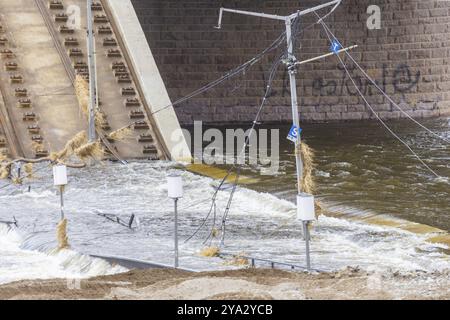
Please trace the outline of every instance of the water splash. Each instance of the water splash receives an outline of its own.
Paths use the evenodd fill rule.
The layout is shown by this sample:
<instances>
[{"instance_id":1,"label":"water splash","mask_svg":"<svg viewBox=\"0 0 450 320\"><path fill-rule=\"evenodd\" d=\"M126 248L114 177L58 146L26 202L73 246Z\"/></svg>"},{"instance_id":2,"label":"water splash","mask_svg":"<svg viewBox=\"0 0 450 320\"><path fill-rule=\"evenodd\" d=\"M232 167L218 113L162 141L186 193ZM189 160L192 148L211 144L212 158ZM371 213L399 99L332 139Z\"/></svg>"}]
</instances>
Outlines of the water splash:
<instances>
[{"instance_id":1,"label":"water splash","mask_svg":"<svg viewBox=\"0 0 450 320\"><path fill-rule=\"evenodd\" d=\"M63 250L47 249L47 251L30 250L25 243L24 238L17 229L10 229L0 225L0 253L2 258L0 262L0 284L27 279L48 279L55 278L80 279L95 276L113 274L127 271L126 269L118 266L114 266L103 260L90 257L71 250Z\"/></svg>"}]
</instances>

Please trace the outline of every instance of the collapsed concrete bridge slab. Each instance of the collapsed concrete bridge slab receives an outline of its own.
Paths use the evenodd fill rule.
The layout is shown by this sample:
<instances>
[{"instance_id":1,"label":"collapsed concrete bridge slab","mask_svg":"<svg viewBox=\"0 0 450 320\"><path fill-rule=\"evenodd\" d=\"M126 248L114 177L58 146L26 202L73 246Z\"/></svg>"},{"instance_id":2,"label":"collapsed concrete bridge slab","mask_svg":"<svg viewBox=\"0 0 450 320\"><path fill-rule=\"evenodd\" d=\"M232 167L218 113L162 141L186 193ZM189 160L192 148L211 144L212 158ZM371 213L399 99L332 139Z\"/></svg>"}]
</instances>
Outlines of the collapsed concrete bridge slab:
<instances>
[{"instance_id":1,"label":"collapsed concrete bridge slab","mask_svg":"<svg viewBox=\"0 0 450 320\"><path fill-rule=\"evenodd\" d=\"M252 122L267 83L267 70L274 58L270 55L238 77L208 92L173 107L171 103L225 74L229 70L253 57L280 35L283 25L248 17L224 16L225 28L215 30L219 8L225 3L217 0L103 0L95 2L93 8L96 32L99 109L104 120L100 128L106 137L112 132L125 126L133 128L132 138L125 141L109 140L115 153L124 158L190 159L189 149L181 133L179 122L190 125L195 119L211 123ZM76 74L88 79L86 60L86 0L5 0L0 3L0 147L14 156L39 157L60 149L69 138L86 127L86 117L80 112L73 84ZM385 91L412 117L446 116L450 114L450 85L448 64L450 57L450 4L444 1L432 0L379 1L380 28L370 29L368 25L370 0L344 0L339 8L326 20L344 44L358 44L359 48L351 53ZM302 121L364 120L374 118L335 58L301 66L298 87ZM291 120L288 80L285 71L278 73L269 103L260 117L263 122L287 122ZM299 46L299 60L329 51L328 39L312 17L306 17L300 26L304 28ZM279 14L284 14L319 4L319 0L297 1L247 0L225 4L233 8ZM384 119L397 119L404 116L349 63L360 90L365 94L379 116Z\"/></svg>"},{"instance_id":2,"label":"collapsed concrete bridge slab","mask_svg":"<svg viewBox=\"0 0 450 320\"><path fill-rule=\"evenodd\" d=\"M86 13L87 7L85 0L5 0L0 3L0 56L2 67L0 74L0 149L14 157L38 158L47 156L52 152L61 150L69 139L87 127L87 119L82 109L76 86L78 80L90 82L87 66L87 51L85 26L87 21ZM190 153L157 67L133 8L129 1L105 1L95 1L91 9L94 15L97 71L97 91L98 101L96 121L99 134L111 154L124 159L162 159L185 160L190 159ZM115 139L112 133L125 127L131 129L126 139Z\"/></svg>"}]
</instances>

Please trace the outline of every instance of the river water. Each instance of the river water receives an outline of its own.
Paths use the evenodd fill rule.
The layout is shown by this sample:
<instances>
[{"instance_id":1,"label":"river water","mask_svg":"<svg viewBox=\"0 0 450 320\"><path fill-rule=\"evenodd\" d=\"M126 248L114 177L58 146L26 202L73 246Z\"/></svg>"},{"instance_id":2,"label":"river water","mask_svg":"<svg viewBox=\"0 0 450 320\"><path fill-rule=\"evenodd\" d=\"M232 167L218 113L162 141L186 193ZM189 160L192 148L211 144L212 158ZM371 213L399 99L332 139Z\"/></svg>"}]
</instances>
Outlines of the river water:
<instances>
[{"instance_id":1,"label":"river water","mask_svg":"<svg viewBox=\"0 0 450 320\"><path fill-rule=\"evenodd\" d=\"M360 211L371 211L378 214L387 214L412 221L422 223L446 230L450 230L450 145L406 121L389 122L389 126L422 157L433 170L443 178L438 179L431 173L399 142L395 139L376 121L371 122L317 125L305 128L306 141L316 152L317 167L316 176L319 196L330 202ZM292 145L285 139L280 149L282 166L287 174L281 175L274 180L267 176L262 188L257 189L293 199L292 186L296 178L291 174L294 170ZM448 140L450 139L450 119L445 119L423 120L422 123ZM286 136L287 128L280 136Z\"/></svg>"},{"instance_id":2,"label":"river water","mask_svg":"<svg viewBox=\"0 0 450 320\"><path fill-rule=\"evenodd\" d=\"M0 190L0 220L18 219L19 228L12 230L0 225L0 283L23 279L63 277L86 277L123 271L100 260L88 257L83 254L95 254L133 258L168 264L172 264L173 242L173 203L167 199L165 180L167 172L173 170L173 164L165 162L133 162L126 166L115 163L105 163L81 170L69 170L70 182L65 194L65 209L69 224L68 231L72 249L57 254L51 253L56 246L55 228L59 218L59 198L53 186L50 168L40 167L36 178L22 186L11 186ZM385 215L425 224L448 231L450 227L450 171L449 153L450 147L409 123L402 121L389 123L427 162L442 178L437 178L423 168L407 151L375 122L361 123L327 124L305 126L303 135L308 144L316 150L317 169L314 173L318 184L317 196L333 211L344 212L353 217L366 214ZM253 184L238 187L228 220L224 251L230 253L245 253L252 256L301 265L305 264L301 226L295 219L295 174L291 143L287 141L281 144L280 172L275 176L261 176L257 167L245 167L242 173L257 180ZM312 267L323 270L335 270L347 266L359 266L366 269L385 270L417 270L432 271L450 269L447 245L427 243L430 234L419 234L388 226L372 225L356 219L321 216L312 230ZM218 181L183 171L185 195L180 202L181 267L201 270L231 267L221 259L200 257L199 253L209 232L212 220L189 242L183 243L201 224L210 207L210 200ZM126 221L132 213L138 217L139 227L133 231L107 220L95 213L114 214ZM450 138L450 124L448 119L427 120L425 124L443 136ZM217 214L223 212L231 190L226 188L218 196ZM288 130L286 126L281 128L280 136L283 141Z\"/></svg>"}]
</instances>

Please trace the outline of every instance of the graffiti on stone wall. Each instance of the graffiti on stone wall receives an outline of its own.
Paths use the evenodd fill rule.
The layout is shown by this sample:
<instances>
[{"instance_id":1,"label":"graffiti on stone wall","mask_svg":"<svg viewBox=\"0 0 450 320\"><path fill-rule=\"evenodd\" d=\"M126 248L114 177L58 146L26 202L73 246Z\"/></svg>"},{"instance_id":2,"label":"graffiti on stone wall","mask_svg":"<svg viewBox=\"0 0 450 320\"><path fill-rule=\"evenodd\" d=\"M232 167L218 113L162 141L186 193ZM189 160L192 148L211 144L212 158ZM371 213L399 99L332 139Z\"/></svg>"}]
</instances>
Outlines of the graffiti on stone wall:
<instances>
[{"instance_id":1,"label":"graffiti on stone wall","mask_svg":"<svg viewBox=\"0 0 450 320\"><path fill-rule=\"evenodd\" d=\"M377 69L375 74L369 74L386 93L388 88L392 88L394 94L405 94L414 90L418 85L421 75L420 71L415 72L406 64L399 64L393 70L389 70L388 65L383 65L382 69ZM312 87L312 96L359 96L358 92L350 79L341 65L337 65L337 69L342 73L340 79L327 79L323 77L318 77L311 80L305 79L303 87L304 92L308 91L308 87ZM359 73L355 66L347 67L357 85L359 90L366 96L371 96L379 93L373 84L369 80ZM282 80L282 86L274 86L269 97L290 97L290 89L289 80L287 72L283 72ZM267 84L266 76L261 66L262 81ZM265 87L263 90L265 92Z\"/></svg>"},{"instance_id":2,"label":"graffiti on stone wall","mask_svg":"<svg viewBox=\"0 0 450 320\"><path fill-rule=\"evenodd\" d=\"M403 94L411 91L418 85L420 77L420 71L418 71L415 74L407 64L400 64L391 72L388 70L387 65L383 65L380 78L373 76L376 83L386 92L389 86L392 86L394 93ZM312 82L312 91L314 96L353 96L358 95L358 92L354 86L352 81L348 78L346 73L342 66L338 65L338 69L342 72L342 77L338 80L327 80L321 77L316 78ZM370 96L378 93L372 83L362 75L358 74L356 67L348 67L360 91L365 95L369 95Z\"/></svg>"},{"instance_id":3,"label":"graffiti on stone wall","mask_svg":"<svg viewBox=\"0 0 450 320\"><path fill-rule=\"evenodd\" d=\"M405 93L410 91L418 85L421 73L418 70L414 76L411 70L407 64L401 64L395 69L393 77L393 83L394 91L400 93Z\"/></svg>"}]
</instances>

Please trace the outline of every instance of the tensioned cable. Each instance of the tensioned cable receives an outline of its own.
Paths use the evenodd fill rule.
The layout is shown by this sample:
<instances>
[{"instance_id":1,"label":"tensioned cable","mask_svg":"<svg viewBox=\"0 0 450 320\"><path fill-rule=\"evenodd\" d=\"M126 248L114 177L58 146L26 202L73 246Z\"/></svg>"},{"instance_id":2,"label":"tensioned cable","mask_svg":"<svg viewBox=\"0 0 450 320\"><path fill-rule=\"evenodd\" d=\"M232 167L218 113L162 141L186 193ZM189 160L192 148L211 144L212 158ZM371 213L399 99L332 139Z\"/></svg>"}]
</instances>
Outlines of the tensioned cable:
<instances>
[{"instance_id":1,"label":"tensioned cable","mask_svg":"<svg viewBox=\"0 0 450 320\"><path fill-rule=\"evenodd\" d=\"M247 137L240 155L245 151L255 127L258 123L259 118L272 89L272 83L279 65L282 61L283 57L289 52L287 47L280 56L276 59L272 65L266 92L256 116L255 120L253 122L252 127ZM228 171L213 196L211 207L206 217L201 224L192 235L185 240L186 243L193 238L204 226L209 218L216 203L217 195L221 187L229 177L236 166L234 164ZM226 208L222 217L222 237L221 244L223 245L226 226L226 220L228 216L237 186L240 174L240 167L238 169L230 196ZM300 19L296 18L294 25L293 32L290 39L286 39L290 42L293 39L295 39L299 31L300 23ZM212 236L215 225L213 225L212 229L204 243ZM303 31L315 25L315 23L312 23L302 30Z\"/></svg>"},{"instance_id":2,"label":"tensioned cable","mask_svg":"<svg viewBox=\"0 0 450 320\"><path fill-rule=\"evenodd\" d=\"M269 83L267 87L266 93L263 99L252 126L247 137L242 150L240 153L245 155L245 152L260 117L263 109L272 90L272 83L274 79L279 66L282 61L282 57L286 54L284 51L280 58L273 64L269 80ZM238 169L231 193L225 210L222 219L222 236L221 243L223 246L225 235L226 227L226 223L231 207L239 180L240 172L241 168L239 166Z\"/></svg>"},{"instance_id":3,"label":"tensioned cable","mask_svg":"<svg viewBox=\"0 0 450 320\"><path fill-rule=\"evenodd\" d=\"M265 95L259 108L256 116L248 135L247 136L244 144L239 156L240 158L245 152L247 147L256 126L260 117L262 111L272 90L272 83L274 79L277 69L280 64L285 53L279 56L279 57L273 64L271 70L267 87ZM226 227L226 222L237 187L240 176L241 167L238 167L236 175L233 182L233 187L231 192L224 212L222 216L222 227L221 225L222 233L222 238L221 243L223 244ZM211 205L210 211L200 227L184 242L186 242L193 238L201 229L205 225L215 206L218 192L219 192L221 187L229 177L232 171L237 167L235 163L228 171L226 176L222 180L213 197L212 207ZM213 234L213 229L208 236L204 242L205 243L211 238ZM212 229L216 228L213 224Z\"/></svg>"},{"instance_id":4,"label":"tensioned cable","mask_svg":"<svg viewBox=\"0 0 450 320\"><path fill-rule=\"evenodd\" d=\"M153 115L162 111L168 108L176 106L205 92L242 73L246 74L245 73L248 69L261 60L263 56L278 48L286 39L286 32L284 31L271 45L262 51L257 55L248 61L241 65L231 70L221 77L192 92L192 93L179 99L174 102L169 104L162 108L152 112L150 115ZM125 126L124 126L117 130L125 129L130 127L137 123L137 121L134 121ZM317 24L317 21L306 26L302 31L309 29Z\"/></svg>"},{"instance_id":5,"label":"tensioned cable","mask_svg":"<svg viewBox=\"0 0 450 320\"><path fill-rule=\"evenodd\" d=\"M386 97L399 111L412 121L425 130L429 133L446 142L450 144L450 140L443 137L437 133L428 128L415 119L404 110L377 84L375 80L368 75L367 73L353 57L347 50L345 53L360 70L367 79ZM334 39L340 43L336 36L332 33L328 26L324 22L320 22L324 28L326 28L329 33Z\"/></svg>"},{"instance_id":6,"label":"tensioned cable","mask_svg":"<svg viewBox=\"0 0 450 320\"><path fill-rule=\"evenodd\" d=\"M236 183L230 196L224 215L222 224L222 238L221 242L222 246L224 244L225 230L225 225L226 221L231 205L237 183L237 181L239 177L239 175L235 178L237 178ZM298 30L300 26L300 20L298 16L297 15L297 19L295 21L294 27L294 31L289 42L292 38L292 43L294 43L297 37ZM333 12L334 12L337 7L340 4L338 4L326 15L323 17L319 17L319 20L315 23L308 26L302 30L302 32L307 29L309 29L309 28L317 23L321 22ZM288 49L284 50L284 54L288 53ZM210 238L212 235L212 231L209 236ZM315 14L317 15L316 11Z\"/></svg>"},{"instance_id":7,"label":"tensioned cable","mask_svg":"<svg viewBox=\"0 0 450 320\"><path fill-rule=\"evenodd\" d=\"M267 91L252 127L252 130L251 130L243 150L245 152L246 145L248 145L249 141L265 104L266 100L270 95L271 89L271 85L274 78L279 65L282 60L284 55L288 55L290 49L286 48L281 56L278 61L274 62L272 71L271 72L271 76L269 80L269 84L267 88ZM238 174L226 208L223 216L222 223L222 232L221 245L224 245L224 241L226 229L226 223L231 207L231 206L236 189L239 177L239 174ZM303 33L307 29L315 24L315 23L308 26L300 31L301 21L298 15L293 24L293 32L290 39L286 39L294 44L296 40L299 33ZM295 44L293 47L295 48Z\"/></svg>"},{"instance_id":8,"label":"tensioned cable","mask_svg":"<svg viewBox=\"0 0 450 320\"><path fill-rule=\"evenodd\" d=\"M374 115L387 130L399 141L417 158L422 165L426 168L434 175L438 178L443 178L438 174L429 166L425 162L409 145L390 128L379 116L372 107L360 90L348 69L346 65L340 56L336 55L338 58L348 77L349 77L357 91L368 107ZM325 26L323 21L318 22L323 26L325 32L331 44L333 42Z\"/></svg>"},{"instance_id":9,"label":"tensioned cable","mask_svg":"<svg viewBox=\"0 0 450 320\"><path fill-rule=\"evenodd\" d=\"M151 115L155 114L162 111L166 109L177 105L198 95L218 85L231 78L252 66L260 60L264 56L279 47L286 39L286 31L284 31L272 44L257 55L243 64L233 69L227 73L223 76L208 84L203 87L198 89L194 91L190 94L177 100L174 102L151 113ZM317 22L314 22L305 27L302 31L306 30L314 26Z\"/></svg>"},{"instance_id":10,"label":"tensioned cable","mask_svg":"<svg viewBox=\"0 0 450 320\"><path fill-rule=\"evenodd\" d=\"M273 81L274 77L274 71L280 64L285 53L283 51L283 54L279 56L272 66L266 91L265 95L259 108L257 114L256 119L254 120L250 131L246 138L244 145L239 156L242 156L242 153L245 152L247 146L253 132L257 124L263 108L270 94L271 90L271 85ZM215 206L218 193L221 189L224 184L228 179L233 171L236 167L235 163L227 172L227 173L221 181L219 185L213 195L211 205L209 211L207 215L203 220L200 226L196 229L194 233L185 240L185 243L189 241L198 234L198 233L205 225L212 213ZM240 173L239 167L237 172L230 197L231 201L229 199L227 206L226 213L231 206L231 202L235 192ZM223 217L227 216L229 214L225 213ZM205 240L207 241L210 236ZM223 224L224 219L222 219Z\"/></svg>"},{"instance_id":11,"label":"tensioned cable","mask_svg":"<svg viewBox=\"0 0 450 320\"><path fill-rule=\"evenodd\" d=\"M286 32L283 32L272 44L257 55L243 64L233 69L221 77L206 85L194 91L188 95L179 99L174 102L167 105L157 110L152 112L151 115L161 112L168 108L173 107L194 97L205 92L231 78L252 66L260 60L267 54L280 46L284 41L286 36Z\"/></svg>"}]
</instances>

